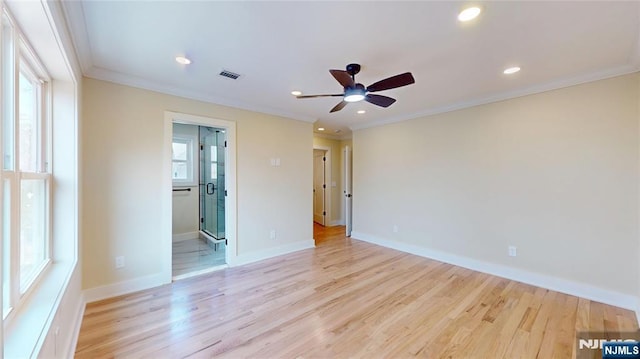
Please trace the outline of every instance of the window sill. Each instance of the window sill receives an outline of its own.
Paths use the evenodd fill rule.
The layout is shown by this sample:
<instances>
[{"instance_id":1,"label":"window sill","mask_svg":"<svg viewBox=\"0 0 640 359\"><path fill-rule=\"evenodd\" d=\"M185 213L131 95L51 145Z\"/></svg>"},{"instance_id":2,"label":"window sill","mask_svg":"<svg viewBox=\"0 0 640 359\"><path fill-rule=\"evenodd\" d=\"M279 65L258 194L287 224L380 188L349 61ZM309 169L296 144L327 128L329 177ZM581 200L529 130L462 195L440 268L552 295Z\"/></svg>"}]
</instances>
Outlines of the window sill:
<instances>
[{"instance_id":1,"label":"window sill","mask_svg":"<svg viewBox=\"0 0 640 359\"><path fill-rule=\"evenodd\" d=\"M68 261L66 262L56 262L52 263L41 279L39 284L15 313L5 327L4 338L4 358L27 358L36 356L43 344L63 295L64 291L68 284L76 261Z\"/></svg>"}]
</instances>

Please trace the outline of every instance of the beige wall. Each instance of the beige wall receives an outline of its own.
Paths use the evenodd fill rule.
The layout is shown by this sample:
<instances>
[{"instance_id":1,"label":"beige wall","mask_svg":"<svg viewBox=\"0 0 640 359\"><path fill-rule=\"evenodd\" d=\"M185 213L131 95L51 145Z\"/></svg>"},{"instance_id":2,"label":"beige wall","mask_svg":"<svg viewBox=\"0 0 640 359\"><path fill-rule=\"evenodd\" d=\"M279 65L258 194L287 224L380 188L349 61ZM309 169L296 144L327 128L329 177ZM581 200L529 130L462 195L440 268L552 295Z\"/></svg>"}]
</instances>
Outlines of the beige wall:
<instances>
[{"instance_id":1,"label":"beige wall","mask_svg":"<svg viewBox=\"0 0 640 359\"><path fill-rule=\"evenodd\" d=\"M593 286L632 296L638 293L639 272L638 193L639 174L638 73L481 106L354 132L354 232L477 260ZM507 257L508 245L517 246L518 257ZM391 229L394 224L398 226L397 234Z\"/></svg>"},{"instance_id":2,"label":"beige wall","mask_svg":"<svg viewBox=\"0 0 640 359\"><path fill-rule=\"evenodd\" d=\"M308 123L181 98L92 79L84 79L83 86L83 204L83 285L85 289L158 274L162 272L161 246L157 244L161 237L159 221L162 214L160 206L163 142L164 110L235 121L237 136L237 249L239 255L268 250L275 247L312 239L312 195L309 190L312 182L312 125ZM124 254L126 268L114 270L114 257ZM269 159L276 157L281 159L281 167L271 167ZM277 230L277 240L269 240L270 229Z\"/></svg>"},{"instance_id":3,"label":"beige wall","mask_svg":"<svg viewBox=\"0 0 640 359\"><path fill-rule=\"evenodd\" d=\"M172 218L172 235L187 234L199 231L199 187L196 185L183 186L185 185L177 185L176 188L190 188L191 191L172 192L173 205ZM185 135L194 139L192 151L193 151L195 169L194 170L195 181L197 182L199 178L199 157L198 142L199 140L198 127L193 125L177 124L173 124L173 130L174 134Z\"/></svg>"}]
</instances>

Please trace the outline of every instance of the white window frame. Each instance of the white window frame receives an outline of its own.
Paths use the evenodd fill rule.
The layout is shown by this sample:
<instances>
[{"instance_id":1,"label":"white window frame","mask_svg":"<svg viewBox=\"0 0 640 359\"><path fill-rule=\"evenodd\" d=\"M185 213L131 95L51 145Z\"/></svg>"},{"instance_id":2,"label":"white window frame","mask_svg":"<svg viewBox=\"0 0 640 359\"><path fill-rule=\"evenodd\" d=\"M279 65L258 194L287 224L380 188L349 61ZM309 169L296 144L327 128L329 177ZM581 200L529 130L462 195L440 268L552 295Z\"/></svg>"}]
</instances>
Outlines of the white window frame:
<instances>
[{"instance_id":1,"label":"white window frame","mask_svg":"<svg viewBox=\"0 0 640 359\"><path fill-rule=\"evenodd\" d=\"M173 179L173 174L172 176L173 186L179 187L192 186L197 186L196 169L197 167L195 162L198 156L195 156L194 149L196 142L192 137L184 135L174 135L172 141L172 146L174 142L175 143L181 143L186 145L187 149L187 160L177 160L172 157L172 169L173 167L173 163L186 163L187 167L187 179Z\"/></svg>"},{"instance_id":2,"label":"white window frame","mask_svg":"<svg viewBox=\"0 0 640 359\"><path fill-rule=\"evenodd\" d=\"M2 186L0 198L4 204L4 184L7 179L10 184L10 216L9 223L4 223L2 215L0 221L3 227L9 225L10 239L3 237L3 241L9 240L9 292L8 297L9 301L7 311L2 313L4 327L11 321L12 317L26 301L30 294L37 288L52 262L51 209L52 204L51 195L51 170L50 166L51 146L51 114L52 93L49 85L51 81L49 76L41 62L9 13L3 8L2 13L6 18L12 33L12 62L13 81L11 90L13 94L12 118L13 122L13 150L12 168L5 169L3 164L0 168L0 182ZM45 188L44 228L45 244L45 258L37 267L36 271L21 283L20 262L20 200L21 180L43 180ZM37 108L38 127L36 137L39 148L36 154L36 167L34 172L20 171L20 147L19 78L20 72L36 84ZM5 147L0 145L0 150L4 156ZM5 210L1 205L0 211ZM6 50L3 43L2 50ZM2 116L8 115L2 112Z\"/></svg>"}]
</instances>

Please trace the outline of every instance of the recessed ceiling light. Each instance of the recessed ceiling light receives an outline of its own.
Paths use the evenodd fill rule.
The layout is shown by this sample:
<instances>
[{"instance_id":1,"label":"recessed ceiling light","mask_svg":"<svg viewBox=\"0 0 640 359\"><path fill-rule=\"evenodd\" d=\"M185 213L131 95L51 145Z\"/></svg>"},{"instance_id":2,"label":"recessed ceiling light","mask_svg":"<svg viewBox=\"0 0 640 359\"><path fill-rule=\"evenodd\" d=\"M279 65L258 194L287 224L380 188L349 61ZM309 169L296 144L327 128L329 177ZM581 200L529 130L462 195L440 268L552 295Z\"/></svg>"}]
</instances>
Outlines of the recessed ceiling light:
<instances>
[{"instance_id":1,"label":"recessed ceiling light","mask_svg":"<svg viewBox=\"0 0 640 359\"><path fill-rule=\"evenodd\" d=\"M295 96L299 96L303 94L302 93L301 91L294 90L296 91L292 91L291 94Z\"/></svg>"},{"instance_id":2,"label":"recessed ceiling light","mask_svg":"<svg viewBox=\"0 0 640 359\"><path fill-rule=\"evenodd\" d=\"M469 21L474 19L481 13L481 9L478 7L470 7L465 9L459 13L458 18L459 21L464 22Z\"/></svg>"},{"instance_id":3,"label":"recessed ceiling light","mask_svg":"<svg viewBox=\"0 0 640 359\"><path fill-rule=\"evenodd\" d=\"M175 59L175 61L181 64L186 65L190 64L191 62L191 60L185 57L181 56L177 56Z\"/></svg>"},{"instance_id":4,"label":"recessed ceiling light","mask_svg":"<svg viewBox=\"0 0 640 359\"><path fill-rule=\"evenodd\" d=\"M357 113L359 114L363 114L367 112L364 110L358 110Z\"/></svg>"},{"instance_id":5,"label":"recessed ceiling light","mask_svg":"<svg viewBox=\"0 0 640 359\"><path fill-rule=\"evenodd\" d=\"M520 67L519 67L515 66L517 67L512 67L508 68L503 71L504 74L513 74L519 72L521 70Z\"/></svg>"},{"instance_id":6,"label":"recessed ceiling light","mask_svg":"<svg viewBox=\"0 0 640 359\"><path fill-rule=\"evenodd\" d=\"M316 130L320 131L324 131L326 129L322 127L320 127Z\"/></svg>"}]
</instances>

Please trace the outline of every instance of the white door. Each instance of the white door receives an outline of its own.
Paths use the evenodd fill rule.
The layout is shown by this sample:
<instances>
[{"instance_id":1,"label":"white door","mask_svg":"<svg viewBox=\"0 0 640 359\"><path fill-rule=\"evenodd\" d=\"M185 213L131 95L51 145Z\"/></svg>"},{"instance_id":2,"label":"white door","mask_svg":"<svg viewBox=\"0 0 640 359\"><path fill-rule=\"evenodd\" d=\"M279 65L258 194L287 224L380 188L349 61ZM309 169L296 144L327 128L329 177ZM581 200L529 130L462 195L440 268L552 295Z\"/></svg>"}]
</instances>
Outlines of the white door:
<instances>
[{"instance_id":1,"label":"white door","mask_svg":"<svg viewBox=\"0 0 640 359\"><path fill-rule=\"evenodd\" d=\"M345 178L345 188L344 192L345 196L345 216L346 232L346 236L351 236L352 226L352 177L351 179L352 171L352 167L351 163L352 157L351 150L349 146L345 146L345 153L344 160L345 166L344 170Z\"/></svg>"},{"instance_id":2,"label":"white door","mask_svg":"<svg viewBox=\"0 0 640 359\"><path fill-rule=\"evenodd\" d=\"M313 188L314 200L314 221L324 226L325 224L325 191L326 187L325 180L325 163L326 159L324 150L314 150L314 184Z\"/></svg>"}]
</instances>

